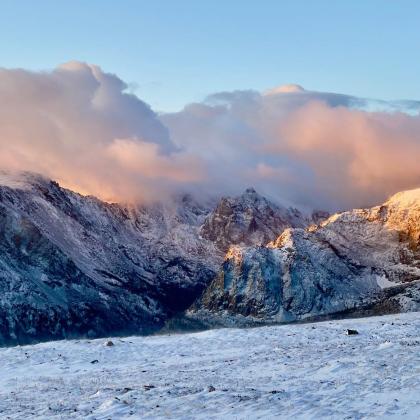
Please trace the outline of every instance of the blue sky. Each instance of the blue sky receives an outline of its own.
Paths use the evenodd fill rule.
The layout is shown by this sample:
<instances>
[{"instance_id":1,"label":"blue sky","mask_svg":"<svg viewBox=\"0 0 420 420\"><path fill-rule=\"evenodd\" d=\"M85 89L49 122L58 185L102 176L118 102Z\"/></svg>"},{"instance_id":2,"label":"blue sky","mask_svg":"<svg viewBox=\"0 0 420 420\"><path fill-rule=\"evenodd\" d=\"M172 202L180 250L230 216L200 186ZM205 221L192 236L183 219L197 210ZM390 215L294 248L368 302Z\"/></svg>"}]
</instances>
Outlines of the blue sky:
<instances>
[{"instance_id":1,"label":"blue sky","mask_svg":"<svg viewBox=\"0 0 420 420\"><path fill-rule=\"evenodd\" d=\"M112 72L133 85L136 94L158 110L173 111L192 101L198 101L212 92L239 89L264 89L287 83L298 83L308 89L345 93L365 97L388 99L420 99L420 28L420 2L407 0L395 1L380 0L324 1L249 1L245 0L205 1L168 0L140 1L75 0L66 2L41 0L37 1L3 0L1 4L0 23L0 66L9 68L50 69L63 62L77 60L98 64L106 71Z\"/></svg>"}]
</instances>

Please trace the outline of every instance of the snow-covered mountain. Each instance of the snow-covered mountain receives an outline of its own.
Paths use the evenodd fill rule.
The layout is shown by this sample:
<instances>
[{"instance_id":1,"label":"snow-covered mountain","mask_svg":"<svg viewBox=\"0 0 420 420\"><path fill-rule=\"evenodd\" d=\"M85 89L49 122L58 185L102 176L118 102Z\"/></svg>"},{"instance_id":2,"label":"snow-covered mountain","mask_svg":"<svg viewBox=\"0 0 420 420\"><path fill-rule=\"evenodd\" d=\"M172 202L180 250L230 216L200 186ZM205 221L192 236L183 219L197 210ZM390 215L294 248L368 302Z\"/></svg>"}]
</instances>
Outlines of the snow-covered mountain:
<instances>
[{"instance_id":1,"label":"snow-covered mountain","mask_svg":"<svg viewBox=\"0 0 420 420\"><path fill-rule=\"evenodd\" d=\"M206 227L215 217L212 210L221 206L214 202L202 203L187 195L174 197L172 201L146 206L128 206L105 203L93 197L85 197L60 187L57 183L29 173L12 174L2 172L0 179L0 344L83 335L99 336L109 334L145 333L159 329L170 316L189 307L213 278L224 258L223 244L209 235ZM240 239L249 244L259 244L263 236L268 241L275 238L278 220L275 215L263 223L259 218L247 237L244 231ZM242 196L232 199L222 199L222 202L247 202L252 195L252 201L247 203L246 210L251 214L257 214L260 210L278 212L287 210L271 204L262 197L248 191ZM281 220L284 226L295 226L295 218Z\"/></svg>"},{"instance_id":2,"label":"snow-covered mountain","mask_svg":"<svg viewBox=\"0 0 420 420\"><path fill-rule=\"evenodd\" d=\"M2 172L0 176L0 345L74 336L102 336L112 334L142 334L158 330L170 319L190 308L186 321L195 320L228 323L248 322L289 321L346 311L387 312L418 309L420 269L420 191L400 193L381 206L337 214L318 224L326 215L321 211L308 217L297 210L274 204L250 188L241 195L203 202L189 195L178 195L165 202L140 206L105 203L93 197L86 197L60 187L57 183L29 173L13 174Z\"/></svg>"},{"instance_id":3,"label":"snow-covered mountain","mask_svg":"<svg viewBox=\"0 0 420 420\"><path fill-rule=\"evenodd\" d=\"M319 225L310 226L306 229L287 229L274 241L263 247L249 247L237 246L231 247L219 273L188 313L189 317L211 323L231 324L276 321L290 321L351 311L391 312L413 310L420 310L420 189L396 194L381 206L335 214Z\"/></svg>"},{"instance_id":4,"label":"snow-covered mountain","mask_svg":"<svg viewBox=\"0 0 420 420\"><path fill-rule=\"evenodd\" d=\"M111 333L146 332L157 329L170 314L189 305L213 275L218 263L217 253L211 243L198 239L198 228L208 212L188 197L184 197L171 206L157 205L150 209L120 206L104 203L92 197L84 197L61 188L56 183L28 174L22 174L17 178L2 174L0 196L0 287L1 291L0 310L0 342L23 342L27 340L85 334L96 336Z\"/></svg>"}]
</instances>

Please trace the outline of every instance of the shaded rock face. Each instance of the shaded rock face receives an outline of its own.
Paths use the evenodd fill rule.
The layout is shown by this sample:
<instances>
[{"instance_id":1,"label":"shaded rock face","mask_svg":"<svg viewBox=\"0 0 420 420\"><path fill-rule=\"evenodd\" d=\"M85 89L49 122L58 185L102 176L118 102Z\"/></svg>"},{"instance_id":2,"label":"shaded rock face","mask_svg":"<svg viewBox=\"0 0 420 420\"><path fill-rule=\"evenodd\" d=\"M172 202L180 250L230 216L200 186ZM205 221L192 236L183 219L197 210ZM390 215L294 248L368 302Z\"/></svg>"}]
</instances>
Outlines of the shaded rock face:
<instances>
[{"instance_id":1,"label":"shaded rock face","mask_svg":"<svg viewBox=\"0 0 420 420\"><path fill-rule=\"evenodd\" d=\"M361 311L394 312L400 310L420 310L420 254L419 250L420 204L420 190L415 199L407 200L406 195L393 197L383 205L369 209L355 210L334 215L319 225L303 229L287 229L276 240L263 247L232 247L227 254L223 266L214 280L188 312L189 317L222 324L237 322L252 323L264 321L290 321L317 317L322 315Z\"/></svg>"},{"instance_id":2,"label":"shaded rock face","mask_svg":"<svg viewBox=\"0 0 420 420\"><path fill-rule=\"evenodd\" d=\"M311 215L311 218L314 224L317 225L326 220L330 217L330 213L326 212L328 211L318 210L314 210Z\"/></svg>"},{"instance_id":3,"label":"shaded rock face","mask_svg":"<svg viewBox=\"0 0 420 420\"><path fill-rule=\"evenodd\" d=\"M118 290L118 297L106 287L94 283L92 279L82 273L70 259L46 239L32 226L24 222L25 226L20 232L26 236L16 253L2 250L2 268L0 278L1 297L0 310L0 340L1 344L25 343L35 339L60 338L81 335L93 336L105 334L109 331L127 332L135 329L141 332L149 332L155 323L154 317L150 310L150 301L138 294L126 289ZM6 262L11 263L6 271L2 269Z\"/></svg>"},{"instance_id":4,"label":"shaded rock face","mask_svg":"<svg viewBox=\"0 0 420 420\"><path fill-rule=\"evenodd\" d=\"M104 203L92 197L84 197L61 188L55 183L29 174L21 175L19 179L6 180L3 173L0 188L0 344L22 343L49 338L60 338L83 335L96 336L112 334L147 333L161 327L167 318L189 306L213 277L221 257L212 243L199 239L198 230L209 210L199 205L190 196L181 197L169 206L162 204L146 207L121 206Z\"/></svg>"},{"instance_id":5,"label":"shaded rock face","mask_svg":"<svg viewBox=\"0 0 420 420\"><path fill-rule=\"evenodd\" d=\"M229 246L237 244L246 245L264 245L273 240L285 229L289 227L304 227L311 222L303 216L301 212L296 209L283 207L276 205L257 193L253 188L248 188L241 196L233 198L222 198L216 208L205 220L200 232L202 237L213 242L223 251L227 251Z\"/></svg>"}]
</instances>

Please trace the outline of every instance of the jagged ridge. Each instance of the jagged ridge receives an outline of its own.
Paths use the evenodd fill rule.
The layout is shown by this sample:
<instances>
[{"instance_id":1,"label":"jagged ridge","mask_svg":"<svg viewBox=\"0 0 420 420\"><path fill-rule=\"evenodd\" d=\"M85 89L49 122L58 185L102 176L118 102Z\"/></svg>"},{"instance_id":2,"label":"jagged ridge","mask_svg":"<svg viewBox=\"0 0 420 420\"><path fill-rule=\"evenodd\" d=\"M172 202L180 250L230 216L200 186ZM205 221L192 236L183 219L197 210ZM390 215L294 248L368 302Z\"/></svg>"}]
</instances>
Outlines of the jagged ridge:
<instances>
[{"instance_id":1,"label":"jagged ridge","mask_svg":"<svg viewBox=\"0 0 420 420\"><path fill-rule=\"evenodd\" d=\"M419 290L420 270L419 234L420 230L420 190L397 194L383 205L368 209L354 210L334 215L317 226L312 226L307 229L287 229L273 242L263 247L235 247L230 250L220 272L187 314L193 319L222 324L296 320L349 311L362 311L372 308L379 311L420 310L420 294Z\"/></svg>"},{"instance_id":2,"label":"jagged ridge","mask_svg":"<svg viewBox=\"0 0 420 420\"><path fill-rule=\"evenodd\" d=\"M146 333L160 328L168 318L189 307L215 275L223 259L223 251L217 241L201 237L206 220L213 219L212 209L215 203L202 203L187 195L174 197L172 201L143 206L109 204L92 197L85 197L62 188L55 182L27 173L15 175L0 172L0 343L23 343L34 340L84 335L95 336L113 334ZM265 223L252 231L253 236L247 242L253 244L266 233L258 231L270 227ZM259 195L253 204L258 207L262 201L265 208L276 207ZM244 202L249 198L247 192L244 196L225 200ZM247 208L252 213L260 210L252 210L252 202ZM275 238L274 232L267 240Z\"/></svg>"}]
</instances>

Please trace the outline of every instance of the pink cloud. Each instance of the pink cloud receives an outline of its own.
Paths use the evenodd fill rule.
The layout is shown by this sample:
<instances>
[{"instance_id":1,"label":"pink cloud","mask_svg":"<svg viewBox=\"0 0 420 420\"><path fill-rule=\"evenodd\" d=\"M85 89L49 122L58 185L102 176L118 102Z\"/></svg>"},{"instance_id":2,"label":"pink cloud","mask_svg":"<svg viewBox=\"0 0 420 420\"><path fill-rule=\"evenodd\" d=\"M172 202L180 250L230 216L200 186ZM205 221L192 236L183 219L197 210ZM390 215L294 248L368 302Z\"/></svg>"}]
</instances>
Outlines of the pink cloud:
<instances>
[{"instance_id":1,"label":"pink cloud","mask_svg":"<svg viewBox=\"0 0 420 420\"><path fill-rule=\"evenodd\" d=\"M397 111L401 104L386 103L391 112L362 111L372 105L364 100L339 94L312 92L295 85L286 85L263 94L253 91L222 92L211 96L201 103L187 105L181 112L159 116L137 97L126 92L128 86L115 75L105 73L97 66L72 61L50 72L0 69L0 168L35 171L57 180L64 185L85 194L92 194L106 200L141 201L160 199L177 192L192 191L214 195L237 194L250 185L275 199L304 207L339 209L372 205L380 202L392 193L420 185L420 167L417 161L420 154L420 116ZM410 113L420 109L419 103L410 101Z\"/></svg>"}]
</instances>

